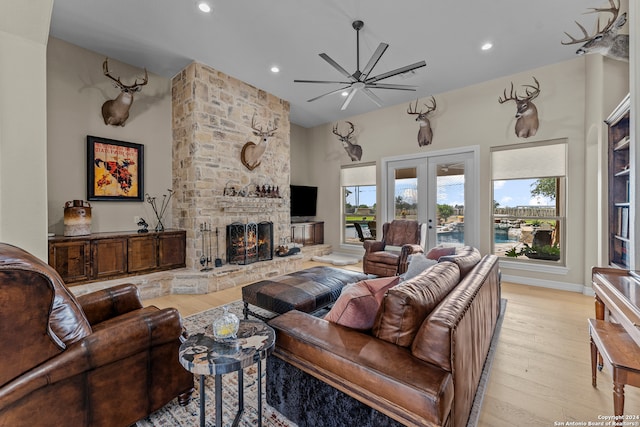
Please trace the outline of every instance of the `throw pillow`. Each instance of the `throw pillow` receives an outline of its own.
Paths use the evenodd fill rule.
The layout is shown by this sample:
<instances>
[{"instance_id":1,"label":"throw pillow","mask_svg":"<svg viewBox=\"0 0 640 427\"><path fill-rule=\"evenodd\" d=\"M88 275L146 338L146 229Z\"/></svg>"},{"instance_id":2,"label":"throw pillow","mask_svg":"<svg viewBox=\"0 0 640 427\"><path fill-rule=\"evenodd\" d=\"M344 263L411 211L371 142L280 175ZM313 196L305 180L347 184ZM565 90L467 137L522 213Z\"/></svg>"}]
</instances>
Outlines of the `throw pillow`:
<instances>
[{"instance_id":1,"label":"throw pillow","mask_svg":"<svg viewBox=\"0 0 640 427\"><path fill-rule=\"evenodd\" d=\"M410 280L405 281L392 288L388 291L378 312L372 331L374 336L397 345L407 347L411 346L415 336L424 320L429 314L458 283L460 278L460 273L456 264L449 262L442 262L437 264Z\"/></svg>"},{"instance_id":2,"label":"throw pillow","mask_svg":"<svg viewBox=\"0 0 640 427\"><path fill-rule=\"evenodd\" d=\"M437 263L437 261L432 259L427 258L424 254L420 253L418 254L414 254L410 256L409 263L407 270L401 277L403 281L405 280L409 280L424 271L428 268Z\"/></svg>"},{"instance_id":3,"label":"throw pillow","mask_svg":"<svg viewBox=\"0 0 640 427\"><path fill-rule=\"evenodd\" d=\"M365 280L345 286L332 308L323 319L357 330L368 330L372 328L380 305L386 291L390 288L396 285L399 281L399 277L385 277L375 279Z\"/></svg>"},{"instance_id":4,"label":"throw pillow","mask_svg":"<svg viewBox=\"0 0 640 427\"><path fill-rule=\"evenodd\" d=\"M455 255L456 253L456 248L452 246L450 247L439 246L432 248L426 255L427 258L438 261L440 257L445 256Z\"/></svg>"}]
</instances>

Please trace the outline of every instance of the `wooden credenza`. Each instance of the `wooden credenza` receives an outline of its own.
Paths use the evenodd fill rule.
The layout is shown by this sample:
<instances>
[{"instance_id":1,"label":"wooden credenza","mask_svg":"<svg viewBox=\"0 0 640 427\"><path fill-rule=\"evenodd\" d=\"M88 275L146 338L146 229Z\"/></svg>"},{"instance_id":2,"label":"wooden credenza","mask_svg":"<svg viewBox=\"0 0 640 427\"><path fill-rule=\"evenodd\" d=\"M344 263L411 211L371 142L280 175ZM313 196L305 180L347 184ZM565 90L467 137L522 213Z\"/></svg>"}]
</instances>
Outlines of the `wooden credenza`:
<instances>
[{"instance_id":1,"label":"wooden credenza","mask_svg":"<svg viewBox=\"0 0 640 427\"><path fill-rule=\"evenodd\" d=\"M182 230L167 230L163 232L138 233L134 232L120 232L96 233L84 236L67 237L63 236L56 236L49 238L48 247L48 263L59 273L66 284L73 285L100 280L104 280L177 268L185 267L186 249L186 232Z\"/></svg>"},{"instance_id":2,"label":"wooden credenza","mask_svg":"<svg viewBox=\"0 0 640 427\"><path fill-rule=\"evenodd\" d=\"M307 246L309 245L324 244L324 221L310 221L308 222L299 222L291 224L291 241L294 243L298 243Z\"/></svg>"}]
</instances>

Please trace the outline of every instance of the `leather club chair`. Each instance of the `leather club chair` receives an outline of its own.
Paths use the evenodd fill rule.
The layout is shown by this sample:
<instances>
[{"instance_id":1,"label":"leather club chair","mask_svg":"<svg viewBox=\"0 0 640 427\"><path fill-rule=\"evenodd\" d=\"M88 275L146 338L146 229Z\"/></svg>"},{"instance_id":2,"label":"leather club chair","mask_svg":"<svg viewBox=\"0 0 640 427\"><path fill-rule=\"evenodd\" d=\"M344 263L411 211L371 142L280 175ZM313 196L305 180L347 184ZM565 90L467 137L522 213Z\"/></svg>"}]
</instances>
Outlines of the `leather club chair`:
<instances>
[{"instance_id":1,"label":"leather club chair","mask_svg":"<svg viewBox=\"0 0 640 427\"><path fill-rule=\"evenodd\" d=\"M382 229L383 232L381 241L373 240L366 240L363 244L365 251L363 258L363 272L366 274L373 274L379 276L391 276L403 274L407 270L408 262L408 256L413 253L420 253L424 251L420 245L420 225L417 221L409 220L394 220L390 223L384 223ZM394 249L388 248L388 246L394 246Z\"/></svg>"},{"instance_id":2,"label":"leather club chair","mask_svg":"<svg viewBox=\"0 0 640 427\"><path fill-rule=\"evenodd\" d=\"M176 309L143 308L136 286L122 285L75 298L54 269L26 251L0 242L0 426L58 426L125 427L133 424L177 397L183 406L189 402L194 384L193 375L179 365L178 352L183 333L182 320Z\"/></svg>"}]
</instances>

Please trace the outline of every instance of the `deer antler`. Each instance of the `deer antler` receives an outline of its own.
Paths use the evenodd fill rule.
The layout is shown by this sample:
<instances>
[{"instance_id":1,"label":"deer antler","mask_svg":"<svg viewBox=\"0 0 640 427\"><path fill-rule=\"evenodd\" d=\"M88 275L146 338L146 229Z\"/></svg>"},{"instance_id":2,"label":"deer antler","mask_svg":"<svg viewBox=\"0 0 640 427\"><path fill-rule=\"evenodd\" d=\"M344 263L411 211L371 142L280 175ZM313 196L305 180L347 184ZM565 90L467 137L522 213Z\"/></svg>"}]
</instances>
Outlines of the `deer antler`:
<instances>
[{"instance_id":1,"label":"deer antler","mask_svg":"<svg viewBox=\"0 0 640 427\"><path fill-rule=\"evenodd\" d=\"M108 69L108 59L107 57L103 63L103 72L105 76L113 80L118 87L123 90L130 92L137 91L141 90L141 86L147 85L148 79L148 73L145 67L145 75L142 82L138 83L137 77L133 85L126 85L121 82L120 77L116 78L113 77Z\"/></svg>"},{"instance_id":2,"label":"deer antler","mask_svg":"<svg viewBox=\"0 0 640 427\"><path fill-rule=\"evenodd\" d=\"M536 78L534 76L533 79L534 80L536 85L535 86L531 85L522 85L525 87L526 97L522 98L522 100L526 99L527 100L532 100L536 98L539 95L540 91L540 85ZM533 90L531 93L528 88L532 88Z\"/></svg>"},{"instance_id":3,"label":"deer antler","mask_svg":"<svg viewBox=\"0 0 640 427\"><path fill-rule=\"evenodd\" d=\"M513 82L511 82L511 87L510 94L508 97L506 93L506 87L503 92L504 98L503 100L500 96L497 101L501 104L510 100L512 100L516 101L517 99L517 94L514 93L514 89Z\"/></svg>"},{"instance_id":4,"label":"deer antler","mask_svg":"<svg viewBox=\"0 0 640 427\"><path fill-rule=\"evenodd\" d=\"M506 87L503 93L504 98L500 97L498 98L498 102L501 104L510 100L517 101L527 100L531 100L538 96L540 92L540 86L538 81L534 76L533 79L535 81L535 85L523 85L525 88L526 96L522 97L518 96L516 91L514 91L514 86L512 81L511 86L509 97L506 93ZM527 88L532 88L533 90L532 92Z\"/></svg>"},{"instance_id":5,"label":"deer antler","mask_svg":"<svg viewBox=\"0 0 640 427\"><path fill-rule=\"evenodd\" d=\"M338 132L338 123L334 126L332 132L336 135L342 139L350 139L351 134L353 134L355 130L354 126L351 121L346 121L350 126L350 130L346 135L342 135L342 134Z\"/></svg>"},{"instance_id":6,"label":"deer antler","mask_svg":"<svg viewBox=\"0 0 640 427\"><path fill-rule=\"evenodd\" d=\"M427 108L427 112L423 112L422 109L418 112L417 109L417 105L418 101L417 99L415 105L412 110L411 102L408 107L407 113L411 115L425 115L436 110L436 103L435 99L432 95L431 98L431 105L424 104Z\"/></svg>"},{"instance_id":7,"label":"deer antler","mask_svg":"<svg viewBox=\"0 0 640 427\"><path fill-rule=\"evenodd\" d=\"M273 136L274 132L279 128L275 127L272 130L268 127L266 131L263 131L263 129L261 125L258 129L258 127L256 127L255 122L255 113L252 117L251 127L257 135L262 136Z\"/></svg>"},{"instance_id":8,"label":"deer antler","mask_svg":"<svg viewBox=\"0 0 640 427\"><path fill-rule=\"evenodd\" d=\"M609 0L611 7L609 8L591 8L590 7L591 11L586 13L608 12L613 14L613 17L609 19L606 25L603 29L600 29L600 23L598 18L597 31L593 35L589 35L586 29L581 24L576 21L575 22L583 33L584 37L580 39L575 38L565 31L565 34L572 40L568 42L561 41L561 44L568 45L585 42L591 40L600 34L607 32L615 22L617 18L619 11L620 5L616 6L614 0Z\"/></svg>"}]
</instances>

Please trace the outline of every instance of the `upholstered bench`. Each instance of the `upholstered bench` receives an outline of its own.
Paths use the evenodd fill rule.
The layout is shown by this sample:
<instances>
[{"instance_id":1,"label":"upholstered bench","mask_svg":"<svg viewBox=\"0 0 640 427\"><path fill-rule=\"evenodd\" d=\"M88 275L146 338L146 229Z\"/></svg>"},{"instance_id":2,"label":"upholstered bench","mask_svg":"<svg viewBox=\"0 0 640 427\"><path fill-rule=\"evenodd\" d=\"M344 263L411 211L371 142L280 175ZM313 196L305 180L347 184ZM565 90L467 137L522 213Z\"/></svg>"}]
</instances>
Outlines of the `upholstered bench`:
<instances>
[{"instance_id":1,"label":"upholstered bench","mask_svg":"<svg viewBox=\"0 0 640 427\"><path fill-rule=\"evenodd\" d=\"M249 304L256 306L279 315L294 309L308 313L313 313L328 307L336 301L345 285L372 277L363 273L325 266L317 266L253 283L242 288L242 297L244 304L243 316L247 319L249 314L264 321L269 319L249 309Z\"/></svg>"}]
</instances>

